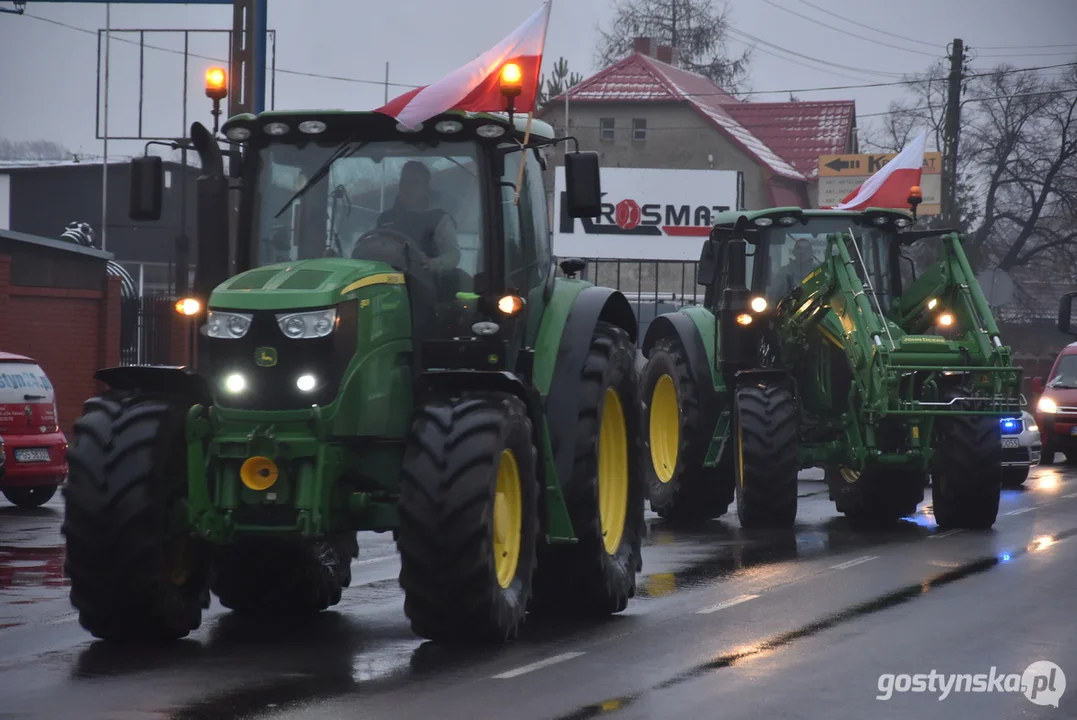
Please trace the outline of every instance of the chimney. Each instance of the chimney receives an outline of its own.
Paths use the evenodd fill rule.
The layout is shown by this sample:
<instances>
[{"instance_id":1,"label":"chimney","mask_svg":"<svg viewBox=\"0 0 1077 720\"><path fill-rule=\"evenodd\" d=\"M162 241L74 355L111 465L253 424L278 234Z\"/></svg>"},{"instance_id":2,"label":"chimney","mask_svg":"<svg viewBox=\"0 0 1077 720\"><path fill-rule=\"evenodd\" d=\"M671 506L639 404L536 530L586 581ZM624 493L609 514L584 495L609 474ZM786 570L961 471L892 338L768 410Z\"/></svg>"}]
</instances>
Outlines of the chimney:
<instances>
[{"instance_id":1,"label":"chimney","mask_svg":"<svg viewBox=\"0 0 1077 720\"><path fill-rule=\"evenodd\" d=\"M655 58L659 61L668 64L673 64L673 52L671 47L666 45L659 45L656 50Z\"/></svg>"},{"instance_id":2,"label":"chimney","mask_svg":"<svg viewBox=\"0 0 1077 720\"><path fill-rule=\"evenodd\" d=\"M633 48L634 52L644 55L650 56L654 56L654 43L653 38L647 37L636 37L633 42Z\"/></svg>"}]
</instances>

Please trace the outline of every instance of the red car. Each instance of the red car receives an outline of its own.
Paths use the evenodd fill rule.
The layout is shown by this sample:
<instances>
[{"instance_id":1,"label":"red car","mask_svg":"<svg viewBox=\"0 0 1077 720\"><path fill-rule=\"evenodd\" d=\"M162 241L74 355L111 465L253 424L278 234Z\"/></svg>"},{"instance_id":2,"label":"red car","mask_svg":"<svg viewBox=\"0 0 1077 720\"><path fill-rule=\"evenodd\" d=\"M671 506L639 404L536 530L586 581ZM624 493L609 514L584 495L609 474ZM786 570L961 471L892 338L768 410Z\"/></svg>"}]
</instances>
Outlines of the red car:
<instances>
[{"instance_id":1,"label":"red car","mask_svg":"<svg viewBox=\"0 0 1077 720\"><path fill-rule=\"evenodd\" d=\"M21 507L39 507L50 500L67 476L67 439L58 426L58 414L53 385L41 367L30 357L0 352L0 435L3 439L5 472L0 479L0 490L11 503Z\"/></svg>"},{"instance_id":2,"label":"red car","mask_svg":"<svg viewBox=\"0 0 1077 720\"><path fill-rule=\"evenodd\" d=\"M1077 462L1077 342L1064 347L1054 362L1046 384L1042 377L1033 378L1032 393L1039 395L1034 414L1041 435L1042 445L1041 465L1053 465L1055 453L1060 452L1066 455L1067 462Z\"/></svg>"}]
</instances>

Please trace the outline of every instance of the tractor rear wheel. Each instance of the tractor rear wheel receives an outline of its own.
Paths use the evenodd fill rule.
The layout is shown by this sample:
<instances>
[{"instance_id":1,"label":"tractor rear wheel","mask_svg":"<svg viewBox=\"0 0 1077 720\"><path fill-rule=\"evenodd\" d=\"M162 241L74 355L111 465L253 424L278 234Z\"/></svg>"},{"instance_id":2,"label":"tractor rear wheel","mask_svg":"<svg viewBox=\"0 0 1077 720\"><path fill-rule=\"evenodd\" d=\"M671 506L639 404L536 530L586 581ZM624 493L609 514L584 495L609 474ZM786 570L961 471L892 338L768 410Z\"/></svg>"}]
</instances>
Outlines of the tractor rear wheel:
<instances>
[{"instance_id":1,"label":"tractor rear wheel","mask_svg":"<svg viewBox=\"0 0 1077 720\"><path fill-rule=\"evenodd\" d=\"M734 498L733 476L725 476L716 468L708 468L703 465L714 428L703 427L698 398L699 391L690 371L686 352L678 338L663 338L656 344L642 373L641 394L644 452L641 459L651 507L659 516L676 524L695 524L723 515Z\"/></svg>"},{"instance_id":2,"label":"tractor rear wheel","mask_svg":"<svg viewBox=\"0 0 1077 720\"><path fill-rule=\"evenodd\" d=\"M936 420L935 461L932 471L932 497L935 517L939 528L987 529L993 525L998 513L1003 472L999 422L992 416L945 416Z\"/></svg>"},{"instance_id":3,"label":"tractor rear wheel","mask_svg":"<svg viewBox=\"0 0 1077 720\"><path fill-rule=\"evenodd\" d=\"M71 581L70 600L79 613L80 625L96 637L107 640L175 640L186 636L201 625L202 609L208 607L209 548L205 543L182 532L169 533L169 524L186 489L187 472L185 430L186 407L158 395L112 393L86 401L83 416L76 421L68 455L69 475L63 490L65 513L62 529L66 544L65 570Z\"/></svg>"},{"instance_id":4,"label":"tractor rear wheel","mask_svg":"<svg viewBox=\"0 0 1077 720\"><path fill-rule=\"evenodd\" d=\"M539 486L531 423L524 402L509 394L483 394L432 402L420 409L404 456L397 542L401 557L400 583L405 593L405 612L416 635L437 641L468 643L503 643L515 638L523 624L531 595L539 532L538 499Z\"/></svg>"},{"instance_id":5,"label":"tractor rear wheel","mask_svg":"<svg viewBox=\"0 0 1077 720\"><path fill-rule=\"evenodd\" d=\"M734 425L737 511L740 524L747 529L788 529L794 527L797 511L798 475L798 424L796 404L792 393L783 386L750 384L737 387L735 399L736 421Z\"/></svg>"},{"instance_id":6,"label":"tractor rear wheel","mask_svg":"<svg viewBox=\"0 0 1077 720\"><path fill-rule=\"evenodd\" d=\"M315 542L269 537L244 538L233 545L221 547L215 551L211 587L223 606L239 613L257 615L301 615L318 613L340 602L343 588L351 584L351 560L359 555L356 536L353 531L325 541Z\"/></svg>"},{"instance_id":7,"label":"tractor rear wheel","mask_svg":"<svg viewBox=\"0 0 1077 720\"><path fill-rule=\"evenodd\" d=\"M601 321L594 331L577 390L579 399L572 476L562 479L562 489L577 543L569 545L545 545L540 549L533 612L550 615L601 616L623 611L636 589L636 573L641 567L641 542L645 532L644 513L645 484L639 454L638 376L635 367L635 348L624 329Z\"/></svg>"}]
</instances>

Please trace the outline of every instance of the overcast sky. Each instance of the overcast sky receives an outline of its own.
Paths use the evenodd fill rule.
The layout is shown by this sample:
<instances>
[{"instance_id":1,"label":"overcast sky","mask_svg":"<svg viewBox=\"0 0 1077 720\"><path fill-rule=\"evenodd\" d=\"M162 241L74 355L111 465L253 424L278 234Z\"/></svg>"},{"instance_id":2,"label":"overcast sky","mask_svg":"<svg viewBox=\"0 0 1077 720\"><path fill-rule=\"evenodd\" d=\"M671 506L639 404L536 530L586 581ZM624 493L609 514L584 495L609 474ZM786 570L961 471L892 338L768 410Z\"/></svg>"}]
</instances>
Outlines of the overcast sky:
<instances>
[{"instance_id":1,"label":"overcast sky","mask_svg":"<svg viewBox=\"0 0 1077 720\"><path fill-rule=\"evenodd\" d=\"M797 89L893 82L901 73L919 71L946 54L946 44L960 36L973 50L973 69L987 69L1003 61L1022 67L1052 65L1077 60L1077 0L729 0L732 25L739 31L811 60L757 43L749 82L754 91ZM385 63L390 63L390 82L418 85L430 82L495 44L539 6L542 0L269 0L268 28L276 30L276 107L371 109L383 104ZM97 31L105 27L106 9L103 3L28 1L26 16L0 14L0 136L15 140L48 139L88 155L102 154L95 127ZM161 136L182 133L183 34L148 33L145 43L177 52L146 48L143 134ZM563 55L574 70L591 75L596 27L609 21L612 0L553 0L544 67ZM226 29L232 24L229 6L164 4L112 4L111 28ZM109 135L138 133L139 51L136 34L115 35L110 56ZM797 93L801 99L855 99L862 128L900 94L900 88L880 87ZM189 61L188 121L211 122L210 102L202 92L203 72L212 61L194 56ZM190 52L222 60L228 56L225 34L193 33ZM141 143L109 142L109 155L140 153ZM753 100L786 100L788 93L752 95ZM319 78L296 73L328 75L352 80ZM10 0L0 0L0 8L11 8ZM394 86L390 97L408 88Z\"/></svg>"}]
</instances>

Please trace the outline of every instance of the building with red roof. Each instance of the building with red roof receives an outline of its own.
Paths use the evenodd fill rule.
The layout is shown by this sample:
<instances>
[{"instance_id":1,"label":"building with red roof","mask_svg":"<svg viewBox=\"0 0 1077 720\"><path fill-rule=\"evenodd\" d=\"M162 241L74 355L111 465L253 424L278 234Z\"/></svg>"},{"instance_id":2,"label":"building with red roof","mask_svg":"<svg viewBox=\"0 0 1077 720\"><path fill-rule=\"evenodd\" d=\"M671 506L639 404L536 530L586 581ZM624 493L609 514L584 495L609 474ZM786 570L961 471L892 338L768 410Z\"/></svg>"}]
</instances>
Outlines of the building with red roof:
<instances>
[{"instance_id":1,"label":"building with red roof","mask_svg":"<svg viewBox=\"0 0 1077 720\"><path fill-rule=\"evenodd\" d=\"M606 167L710 169L740 171L744 180L743 203L749 209L780 205L816 206L819 155L858 152L854 101L773 102L757 103L739 101L704 76L676 67L674 50L640 37L631 54L571 88L567 94L550 99L539 115L561 132L572 134L578 138L582 148L598 150Z\"/></svg>"}]
</instances>

